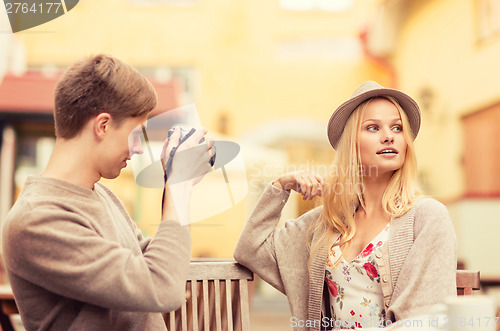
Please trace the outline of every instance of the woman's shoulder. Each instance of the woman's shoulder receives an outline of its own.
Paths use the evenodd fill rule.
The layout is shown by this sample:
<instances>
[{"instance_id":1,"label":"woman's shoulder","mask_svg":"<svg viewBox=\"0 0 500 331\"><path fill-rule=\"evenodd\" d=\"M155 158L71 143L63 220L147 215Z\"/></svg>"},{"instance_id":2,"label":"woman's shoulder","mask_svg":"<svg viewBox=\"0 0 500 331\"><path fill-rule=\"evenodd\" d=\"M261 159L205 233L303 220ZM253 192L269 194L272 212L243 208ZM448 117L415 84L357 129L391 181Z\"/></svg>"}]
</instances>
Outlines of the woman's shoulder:
<instances>
[{"instance_id":1,"label":"woman's shoulder","mask_svg":"<svg viewBox=\"0 0 500 331\"><path fill-rule=\"evenodd\" d=\"M429 197L422 197L414 204L413 209L415 209L415 215L424 215L428 214L439 215L448 215L448 211L445 205L441 202L433 198Z\"/></svg>"},{"instance_id":2,"label":"woman's shoulder","mask_svg":"<svg viewBox=\"0 0 500 331\"><path fill-rule=\"evenodd\" d=\"M437 231L448 231L453 227L452 222L448 210L445 205L441 202L432 198L427 197L419 199L415 204L413 208L414 208L414 227L417 233L427 225L432 224L432 228Z\"/></svg>"}]
</instances>

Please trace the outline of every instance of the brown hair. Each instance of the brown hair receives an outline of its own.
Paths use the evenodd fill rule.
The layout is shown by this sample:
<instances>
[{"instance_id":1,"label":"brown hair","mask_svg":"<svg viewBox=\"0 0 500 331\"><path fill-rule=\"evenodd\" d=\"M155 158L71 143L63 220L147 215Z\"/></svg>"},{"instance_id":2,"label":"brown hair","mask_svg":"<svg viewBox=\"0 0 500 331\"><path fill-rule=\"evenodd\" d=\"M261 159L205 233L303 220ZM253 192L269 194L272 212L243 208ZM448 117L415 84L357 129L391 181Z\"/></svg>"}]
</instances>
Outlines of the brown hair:
<instances>
[{"instance_id":1,"label":"brown hair","mask_svg":"<svg viewBox=\"0 0 500 331\"><path fill-rule=\"evenodd\" d=\"M55 126L56 136L67 139L72 138L78 134L89 119L103 112L109 113L114 121L119 125L127 118L141 116L147 114L157 106L157 95L151 83L141 74L129 65L111 56L101 54L80 60L68 69L58 82L55 91Z\"/></svg>"}]
</instances>

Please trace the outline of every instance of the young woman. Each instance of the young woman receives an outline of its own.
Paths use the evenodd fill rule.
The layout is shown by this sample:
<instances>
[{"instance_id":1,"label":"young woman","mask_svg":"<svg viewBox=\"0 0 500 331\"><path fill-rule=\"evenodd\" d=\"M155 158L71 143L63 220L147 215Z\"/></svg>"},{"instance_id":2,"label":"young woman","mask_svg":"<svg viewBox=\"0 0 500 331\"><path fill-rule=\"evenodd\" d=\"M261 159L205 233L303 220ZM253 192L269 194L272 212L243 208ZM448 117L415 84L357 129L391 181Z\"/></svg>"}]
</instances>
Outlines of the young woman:
<instances>
[{"instance_id":1,"label":"young woman","mask_svg":"<svg viewBox=\"0 0 500 331\"><path fill-rule=\"evenodd\" d=\"M350 99L337 108L328 123L328 137L336 153L327 181L313 173L306 171L287 174L280 177L267 187L244 228L235 252L235 258L288 297L291 313L290 326L298 330L311 330L386 326L398 320L428 312L431 306L443 302L446 297L456 295L456 238L449 215L444 205L433 199L419 196L416 180L416 162L413 142L420 128L420 111L415 101L401 91L384 88L374 81L362 83ZM282 229L276 227L291 190L301 193L306 200L321 195L324 204L293 220L289 220Z\"/></svg>"}]
</instances>

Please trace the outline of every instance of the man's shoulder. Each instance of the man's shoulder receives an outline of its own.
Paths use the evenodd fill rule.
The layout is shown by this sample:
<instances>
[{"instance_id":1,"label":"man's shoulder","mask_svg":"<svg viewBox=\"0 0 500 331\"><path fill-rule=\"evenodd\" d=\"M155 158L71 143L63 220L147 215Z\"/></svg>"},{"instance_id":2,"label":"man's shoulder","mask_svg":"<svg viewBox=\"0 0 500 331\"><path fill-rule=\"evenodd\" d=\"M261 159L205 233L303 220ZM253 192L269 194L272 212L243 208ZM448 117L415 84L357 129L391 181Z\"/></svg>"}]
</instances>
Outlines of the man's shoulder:
<instances>
[{"instance_id":1,"label":"man's shoulder","mask_svg":"<svg viewBox=\"0 0 500 331\"><path fill-rule=\"evenodd\" d=\"M108 201L112 204L121 209L126 210L126 209L123 204L123 203L117 195L108 187L104 184L100 182L96 182L94 188L95 191L97 192L101 199L105 199Z\"/></svg>"},{"instance_id":2,"label":"man's shoulder","mask_svg":"<svg viewBox=\"0 0 500 331\"><path fill-rule=\"evenodd\" d=\"M29 194L21 194L6 216L4 223L4 225L14 224L18 227L26 227L39 225L40 222L47 223L50 219L57 220L55 219L71 218L71 216L75 216L80 208L78 198L63 197L56 195L47 194L42 196ZM89 205L85 208L91 208L96 206Z\"/></svg>"},{"instance_id":3,"label":"man's shoulder","mask_svg":"<svg viewBox=\"0 0 500 331\"><path fill-rule=\"evenodd\" d=\"M81 211L97 209L99 207L98 200L93 198L91 194L82 189L81 191L75 191L53 180L39 177L32 177L27 180L22 189L16 201L7 215L4 223L14 222L19 225L33 222L37 222L42 219L48 219L51 215L59 217L66 215L72 215L81 214Z\"/></svg>"}]
</instances>

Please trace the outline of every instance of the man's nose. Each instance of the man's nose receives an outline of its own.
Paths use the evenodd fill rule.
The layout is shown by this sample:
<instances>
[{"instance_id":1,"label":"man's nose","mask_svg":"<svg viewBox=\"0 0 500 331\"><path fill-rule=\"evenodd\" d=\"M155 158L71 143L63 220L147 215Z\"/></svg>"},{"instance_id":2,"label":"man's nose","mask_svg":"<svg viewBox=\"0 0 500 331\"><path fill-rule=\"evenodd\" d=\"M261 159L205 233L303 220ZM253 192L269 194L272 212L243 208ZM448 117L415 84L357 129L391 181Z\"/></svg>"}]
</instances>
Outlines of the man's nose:
<instances>
[{"instance_id":1,"label":"man's nose","mask_svg":"<svg viewBox=\"0 0 500 331\"><path fill-rule=\"evenodd\" d=\"M136 154L142 154L143 152L142 142L141 141L139 137L136 137L132 142L129 147L129 152L131 157Z\"/></svg>"}]
</instances>

